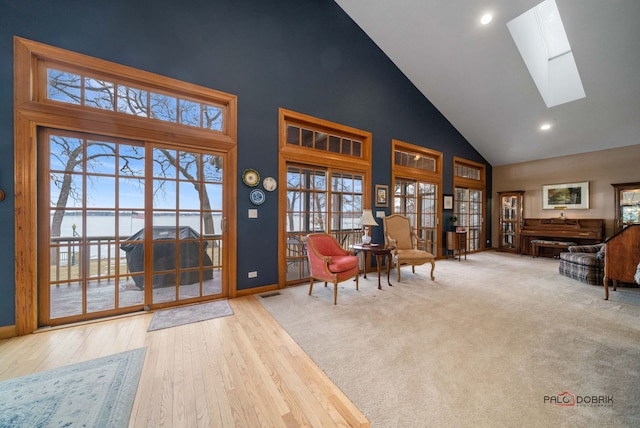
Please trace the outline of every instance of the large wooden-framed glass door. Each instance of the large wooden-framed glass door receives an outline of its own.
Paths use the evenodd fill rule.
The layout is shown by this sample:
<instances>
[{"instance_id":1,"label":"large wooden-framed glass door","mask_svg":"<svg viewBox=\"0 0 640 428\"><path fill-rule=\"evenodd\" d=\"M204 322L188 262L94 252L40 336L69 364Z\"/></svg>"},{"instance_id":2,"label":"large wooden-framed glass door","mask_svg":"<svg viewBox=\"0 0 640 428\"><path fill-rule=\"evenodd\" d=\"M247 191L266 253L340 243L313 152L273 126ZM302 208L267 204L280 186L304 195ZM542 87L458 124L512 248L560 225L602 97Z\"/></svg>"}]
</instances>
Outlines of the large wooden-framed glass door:
<instances>
[{"instance_id":1,"label":"large wooden-framed glass door","mask_svg":"<svg viewBox=\"0 0 640 428\"><path fill-rule=\"evenodd\" d=\"M437 256L440 252L439 238L440 234L440 219L442 208L439 204L442 175L442 153L433 150L396 140L392 140L393 166L392 170L393 180L393 198L392 213L408 216L417 236L427 242L426 250Z\"/></svg>"},{"instance_id":2,"label":"large wooden-framed glass door","mask_svg":"<svg viewBox=\"0 0 640 428\"><path fill-rule=\"evenodd\" d=\"M309 275L306 250L306 235L313 232L330 233L347 250L352 243L361 242L361 232L360 219L364 208L371 208L371 133L284 109L279 110L279 180L282 184L279 189L279 288L308 281Z\"/></svg>"},{"instance_id":3,"label":"large wooden-framed glass door","mask_svg":"<svg viewBox=\"0 0 640 428\"><path fill-rule=\"evenodd\" d=\"M467 251L473 251L482 250L484 247L484 237L485 233L484 224L484 212L485 208L484 197L486 190L486 165L456 157L454 157L454 209L453 214L457 216L457 225L464 228L467 232Z\"/></svg>"},{"instance_id":4,"label":"large wooden-framed glass door","mask_svg":"<svg viewBox=\"0 0 640 428\"><path fill-rule=\"evenodd\" d=\"M437 256L439 247L438 242L438 185L434 183L421 182L414 180L396 178L394 182L394 214L400 214L408 217L413 228L417 236L428 243L425 249Z\"/></svg>"},{"instance_id":5,"label":"large wooden-framed glass door","mask_svg":"<svg viewBox=\"0 0 640 428\"><path fill-rule=\"evenodd\" d=\"M86 193L74 195L79 202L88 195L89 203L58 207L52 204L49 187L51 178L42 163L51 162L49 151L42 154L38 131L43 127L97 134L96 141L105 144L85 145L89 150L82 149L84 155L98 155L90 150L114 150L106 147L123 148L127 145L145 148L145 188L153 188L152 167L148 167L153 147L172 148L162 144L171 143L179 160L182 149L192 158L200 157L200 165L205 168L218 162L205 164L206 156L222 157L224 213L228 220L221 225L224 247L207 246L215 272L216 256L221 258L222 293L235 297L236 217L225 213L236 213L237 96L16 37L14 41L14 122L15 194L16 334L28 334L44 324L41 317L41 282L53 276L55 283L63 284L65 274L70 288L74 277L87 281L115 279L114 269L119 268L119 259L98 272L90 263L93 251L107 252L112 260L114 251L121 251L115 243L87 243L85 223L75 222L75 232L84 236L74 236L73 229L66 231L72 242L52 242L47 231L56 223L50 217L71 211L95 215L103 206L91 206L92 201L104 196L87 187L93 181L118 187L125 178L127 169L107 173L108 164L89 167L78 175L78 163L69 172L56 165L55 177L76 178L76 188ZM171 305L196 299L176 290L174 301L158 298L154 304L151 286L145 288L144 302L123 306L117 289L110 291L113 309L108 306L93 305L88 288L79 293L82 308L65 317L70 322L83 313L88 317L127 312L136 307ZM145 212L129 211L129 222L151 222L152 200L146 195L142 199ZM78 266L78 240L86 246L83 265ZM217 237L203 235L205 228L203 219L200 242L216 242ZM61 266L53 275L50 261L59 255ZM152 269L151 249L145 253L146 273ZM208 187L215 183L206 178L198 185ZM178 257L178 275L192 266L180 266ZM208 209L203 205L200 215L206 218ZM214 298L215 294L209 296L201 289L202 298ZM217 207L210 212L215 224ZM189 187L176 179L175 186ZM72 258L63 266L62 256ZM36 202L35 195L45 200ZM131 163L135 155L128 154ZM47 236L42 246L41 236ZM146 216L144 220L132 216Z\"/></svg>"},{"instance_id":6,"label":"large wooden-framed glass door","mask_svg":"<svg viewBox=\"0 0 640 428\"><path fill-rule=\"evenodd\" d=\"M467 234L467 251L474 251L482 249L483 233L483 191L479 189L472 189L461 187L456 187L454 199L454 213L457 217L457 227L463 227Z\"/></svg>"},{"instance_id":7,"label":"large wooden-framed glass door","mask_svg":"<svg viewBox=\"0 0 640 428\"><path fill-rule=\"evenodd\" d=\"M222 297L228 292L224 278L223 204L225 156L221 153L52 129L42 129L39 134L39 246L42 250L39 259L39 325L56 325L130 312Z\"/></svg>"}]
</instances>

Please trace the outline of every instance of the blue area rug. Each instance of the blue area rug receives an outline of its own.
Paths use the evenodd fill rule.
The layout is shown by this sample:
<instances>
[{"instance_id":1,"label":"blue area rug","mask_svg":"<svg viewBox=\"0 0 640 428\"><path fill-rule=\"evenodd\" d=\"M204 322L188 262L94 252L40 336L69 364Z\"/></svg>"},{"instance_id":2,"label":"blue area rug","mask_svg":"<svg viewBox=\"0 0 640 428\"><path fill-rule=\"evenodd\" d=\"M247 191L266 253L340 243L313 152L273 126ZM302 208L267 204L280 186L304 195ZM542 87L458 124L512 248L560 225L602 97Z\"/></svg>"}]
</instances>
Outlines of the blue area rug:
<instances>
[{"instance_id":1,"label":"blue area rug","mask_svg":"<svg viewBox=\"0 0 640 428\"><path fill-rule=\"evenodd\" d=\"M227 300L220 300L211 302L188 306L158 311L156 311L148 328L148 331L152 331L167 328L203 321L224 316L233 315L233 312Z\"/></svg>"},{"instance_id":2,"label":"blue area rug","mask_svg":"<svg viewBox=\"0 0 640 428\"><path fill-rule=\"evenodd\" d=\"M128 427L130 416L147 348L140 348L134 350L0 382L0 427Z\"/></svg>"}]
</instances>

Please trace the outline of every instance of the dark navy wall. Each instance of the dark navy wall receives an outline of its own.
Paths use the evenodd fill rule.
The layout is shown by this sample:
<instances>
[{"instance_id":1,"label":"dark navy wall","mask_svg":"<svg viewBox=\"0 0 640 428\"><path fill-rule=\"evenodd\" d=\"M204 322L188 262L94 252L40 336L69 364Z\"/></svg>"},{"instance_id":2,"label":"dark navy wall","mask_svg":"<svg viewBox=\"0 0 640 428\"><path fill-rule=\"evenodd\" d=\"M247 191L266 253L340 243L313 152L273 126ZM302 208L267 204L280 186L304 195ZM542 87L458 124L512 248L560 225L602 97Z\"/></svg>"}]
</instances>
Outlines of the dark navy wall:
<instances>
[{"instance_id":1,"label":"dark navy wall","mask_svg":"<svg viewBox=\"0 0 640 428\"><path fill-rule=\"evenodd\" d=\"M260 206L258 219L247 219L249 189L243 185L240 176L245 168L255 168L264 176L278 176L278 108L284 108L372 132L373 136L373 183L390 185L390 145L393 138L444 152L444 193L452 194L452 156L458 156L480 162L486 162L342 10L332 0L93 0L0 0L0 187L7 192L7 199L0 203L0 273L0 326L15 324L13 196L13 35L238 95L238 290L277 283L277 199L270 193L266 202ZM382 241L381 228L373 228L373 240ZM259 271L258 279L247 279L247 271ZM487 177L491 184L491 168Z\"/></svg>"}]
</instances>

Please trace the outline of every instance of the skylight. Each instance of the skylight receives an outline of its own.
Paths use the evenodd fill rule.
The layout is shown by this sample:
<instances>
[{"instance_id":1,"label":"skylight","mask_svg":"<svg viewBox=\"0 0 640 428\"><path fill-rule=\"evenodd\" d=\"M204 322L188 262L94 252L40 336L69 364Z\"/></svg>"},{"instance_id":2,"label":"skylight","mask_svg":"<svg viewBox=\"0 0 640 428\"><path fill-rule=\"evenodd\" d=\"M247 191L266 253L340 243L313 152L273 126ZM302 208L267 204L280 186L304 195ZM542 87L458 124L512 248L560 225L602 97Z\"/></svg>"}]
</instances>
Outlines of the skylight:
<instances>
[{"instance_id":1,"label":"skylight","mask_svg":"<svg viewBox=\"0 0 640 428\"><path fill-rule=\"evenodd\" d=\"M506 24L515 43L545 103L548 108L586 97L573 55L555 0L546 0Z\"/></svg>"}]
</instances>

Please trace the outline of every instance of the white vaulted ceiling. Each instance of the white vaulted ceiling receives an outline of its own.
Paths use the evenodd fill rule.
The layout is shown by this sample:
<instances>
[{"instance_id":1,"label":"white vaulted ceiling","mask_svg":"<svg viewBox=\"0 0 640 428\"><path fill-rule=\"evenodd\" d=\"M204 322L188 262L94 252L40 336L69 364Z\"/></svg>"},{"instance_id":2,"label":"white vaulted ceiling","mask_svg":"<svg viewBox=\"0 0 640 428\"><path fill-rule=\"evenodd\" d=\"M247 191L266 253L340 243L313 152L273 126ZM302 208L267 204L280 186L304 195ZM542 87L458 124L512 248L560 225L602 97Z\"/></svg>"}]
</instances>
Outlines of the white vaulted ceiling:
<instances>
[{"instance_id":1,"label":"white vaulted ceiling","mask_svg":"<svg viewBox=\"0 0 640 428\"><path fill-rule=\"evenodd\" d=\"M510 34L507 23L540 3L543 0L336 0L337 4L355 21L413 83L478 151L494 166L631 145L640 144L640 0L556 0L586 96L575 101L547 108ZM484 12L493 12L493 21L485 27L478 22ZM553 126L544 133L539 128L546 121Z\"/></svg>"}]
</instances>

